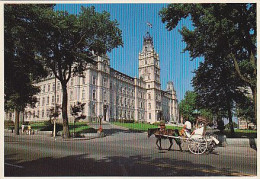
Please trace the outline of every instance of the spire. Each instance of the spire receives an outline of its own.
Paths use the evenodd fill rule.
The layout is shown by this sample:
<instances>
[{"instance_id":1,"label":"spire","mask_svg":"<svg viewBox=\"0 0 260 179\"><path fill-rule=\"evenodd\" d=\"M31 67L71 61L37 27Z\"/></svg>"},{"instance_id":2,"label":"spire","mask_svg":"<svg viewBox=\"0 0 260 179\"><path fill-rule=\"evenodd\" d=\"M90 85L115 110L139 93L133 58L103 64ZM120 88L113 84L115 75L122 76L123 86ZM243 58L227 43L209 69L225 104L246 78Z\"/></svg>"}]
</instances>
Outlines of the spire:
<instances>
[{"instance_id":1,"label":"spire","mask_svg":"<svg viewBox=\"0 0 260 179\"><path fill-rule=\"evenodd\" d=\"M153 43L153 39L148 31L144 37L143 42L143 50L141 51L153 51L154 49Z\"/></svg>"}]
</instances>

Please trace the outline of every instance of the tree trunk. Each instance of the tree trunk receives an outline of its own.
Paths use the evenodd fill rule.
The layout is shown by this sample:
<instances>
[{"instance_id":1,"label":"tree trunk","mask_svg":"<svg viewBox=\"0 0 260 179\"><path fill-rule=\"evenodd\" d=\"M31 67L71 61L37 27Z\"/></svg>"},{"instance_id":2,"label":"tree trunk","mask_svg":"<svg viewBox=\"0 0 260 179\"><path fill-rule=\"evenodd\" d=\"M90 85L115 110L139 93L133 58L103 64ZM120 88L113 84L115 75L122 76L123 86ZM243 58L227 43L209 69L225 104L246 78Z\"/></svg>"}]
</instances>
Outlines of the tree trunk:
<instances>
[{"instance_id":1,"label":"tree trunk","mask_svg":"<svg viewBox=\"0 0 260 179\"><path fill-rule=\"evenodd\" d=\"M16 108L14 111L15 115L15 134L18 135L19 135L19 112Z\"/></svg>"},{"instance_id":2,"label":"tree trunk","mask_svg":"<svg viewBox=\"0 0 260 179\"><path fill-rule=\"evenodd\" d=\"M232 110L230 106L229 105L228 114L229 122L230 130L232 137L234 134L234 130L232 118L232 114L231 110Z\"/></svg>"},{"instance_id":3,"label":"tree trunk","mask_svg":"<svg viewBox=\"0 0 260 179\"><path fill-rule=\"evenodd\" d=\"M62 84L63 96L62 106L62 110L63 126L63 134L64 138L69 138L70 136L69 129L68 120L67 109L68 97L67 92L67 88L66 84Z\"/></svg>"},{"instance_id":4,"label":"tree trunk","mask_svg":"<svg viewBox=\"0 0 260 179\"><path fill-rule=\"evenodd\" d=\"M251 88L253 95L254 105L254 109L255 123L257 126L257 87L251 87Z\"/></svg>"}]
</instances>

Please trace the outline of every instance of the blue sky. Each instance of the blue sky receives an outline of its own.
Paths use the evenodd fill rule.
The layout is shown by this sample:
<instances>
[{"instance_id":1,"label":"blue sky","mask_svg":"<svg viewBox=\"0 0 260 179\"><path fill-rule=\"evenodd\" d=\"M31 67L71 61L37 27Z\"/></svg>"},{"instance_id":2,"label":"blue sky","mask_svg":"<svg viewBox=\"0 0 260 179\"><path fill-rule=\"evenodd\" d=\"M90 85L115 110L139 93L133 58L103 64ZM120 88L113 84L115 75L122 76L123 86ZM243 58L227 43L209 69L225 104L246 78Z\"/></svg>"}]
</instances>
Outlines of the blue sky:
<instances>
[{"instance_id":1,"label":"blue sky","mask_svg":"<svg viewBox=\"0 0 260 179\"><path fill-rule=\"evenodd\" d=\"M189 28L193 28L190 20L188 19L182 20L175 29L171 31L167 31L158 14L163 7L167 7L167 4L66 4L68 5L59 4L55 7L60 10L66 10L70 13L79 13L81 6L94 6L98 12L106 11L110 13L111 16L111 20L117 20L119 24L119 27L122 31L122 35L124 46L113 50L107 55L110 57L111 67L132 77L138 77L138 53L142 50L143 37L148 30L155 41L154 42L155 51L159 54L161 71L161 87L164 91L168 81L173 81L176 92L179 101L183 99L184 95L187 90L193 90L191 83L191 80L194 75L193 71L199 66L199 62L203 60L202 58L191 61L191 59L188 52L183 53L183 49L185 48L186 44L182 41L182 37L178 31L184 26ZM149 28L146 23L151 23L153 27Z\"/></svg>"}]
</instances>

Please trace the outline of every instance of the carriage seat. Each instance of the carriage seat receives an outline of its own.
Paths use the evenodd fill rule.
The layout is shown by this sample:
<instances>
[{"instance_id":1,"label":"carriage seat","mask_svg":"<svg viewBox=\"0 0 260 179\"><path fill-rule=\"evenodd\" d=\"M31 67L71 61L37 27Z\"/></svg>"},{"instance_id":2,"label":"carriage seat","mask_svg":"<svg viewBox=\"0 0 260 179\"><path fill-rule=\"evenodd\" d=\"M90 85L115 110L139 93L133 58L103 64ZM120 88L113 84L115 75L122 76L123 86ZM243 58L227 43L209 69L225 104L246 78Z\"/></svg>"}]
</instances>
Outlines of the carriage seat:
<instances>
[{"instance_id":1,"label":"carriage seat","mask_svg":"<svg viewBox=\"0 0 260 179\"><path fill-rule=\"evenodd\" d=\"M204 135L204 127L204 126L197 129L195 129L192 133L191 138L199 138Z\"/></svg>"}]
</instances>

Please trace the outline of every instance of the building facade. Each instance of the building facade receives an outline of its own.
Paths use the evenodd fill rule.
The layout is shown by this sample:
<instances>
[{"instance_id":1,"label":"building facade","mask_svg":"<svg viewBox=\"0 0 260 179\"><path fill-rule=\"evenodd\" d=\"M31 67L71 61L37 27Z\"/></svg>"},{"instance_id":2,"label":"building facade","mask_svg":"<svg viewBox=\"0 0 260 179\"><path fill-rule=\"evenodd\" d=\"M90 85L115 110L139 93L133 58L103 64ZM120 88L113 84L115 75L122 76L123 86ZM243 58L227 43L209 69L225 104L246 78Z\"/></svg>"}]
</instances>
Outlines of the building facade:
<instances>
[{"instance_id":1,"label":"building facade","mask_svg":"<svg viewBox=\"0 0 260 179\"><path fill-rule=\"evenodd\" d=\"M139 54L139 78L133 78L110 67L110 60L107 55L102 57L98 56L95 58L96 64L88 64L84 72L84 77L75 76L71 78L67 85L68 99L68 108L78 102L86 103L83 113L88 121L97 119L97 117L102 116L102 119L108 121L112 121L120 119L133 120L143 122L153 123L162 119L167 120L165 121L179 122L178 102L176 96L176 92L174 88L173 82L168 82L166 91L161 90L160 75L160 64L159 55L155 52L152 38L148 32L143 39L143 46L142 50ZM54 107L55 102L61 105L62 101L62 91L60 82L55 83L55 79L53 75L50 76L42 80L35 85L40 87L41 91L36 97L38 98L38 102L35 107L36 108L27 107L23 115L25 121L31 121L48 120L48 117L50 108ZM69 109L68 111L69 121L73 120ZM61 121L61 114L58 119ZM10 113L6 115L10 118Z\"/></svg>"}]
</instances>

